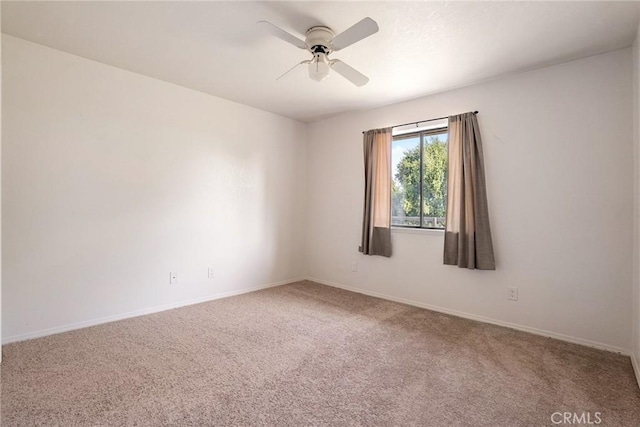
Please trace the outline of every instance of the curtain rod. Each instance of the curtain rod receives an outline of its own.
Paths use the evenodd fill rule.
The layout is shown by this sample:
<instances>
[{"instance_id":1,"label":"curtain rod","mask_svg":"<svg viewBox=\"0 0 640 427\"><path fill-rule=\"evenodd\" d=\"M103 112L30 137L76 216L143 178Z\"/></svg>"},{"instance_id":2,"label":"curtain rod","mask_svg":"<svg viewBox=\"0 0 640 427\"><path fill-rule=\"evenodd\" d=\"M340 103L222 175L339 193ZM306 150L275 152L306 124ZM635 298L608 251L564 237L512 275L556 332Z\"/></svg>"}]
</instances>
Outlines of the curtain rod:
<instances>
[{"instance_id":1,"label":"curtain rod","mask_svg":"<svg viewBox=\"0 0 640 427\"><path fill-rule=\"evenodd\" d=\"M413 124L416 124L416 128L418 124L423 123L440 120L445 119L446 119L450 116L446 116L444 117L435 118L433 119L423 120L415 122L411 122L392 126L392 128L405 126ZM478 111L473 111L473 114L478 114ZM361 132L364 134L365 132L366 131Z\"/></svg>"}]
</instances>

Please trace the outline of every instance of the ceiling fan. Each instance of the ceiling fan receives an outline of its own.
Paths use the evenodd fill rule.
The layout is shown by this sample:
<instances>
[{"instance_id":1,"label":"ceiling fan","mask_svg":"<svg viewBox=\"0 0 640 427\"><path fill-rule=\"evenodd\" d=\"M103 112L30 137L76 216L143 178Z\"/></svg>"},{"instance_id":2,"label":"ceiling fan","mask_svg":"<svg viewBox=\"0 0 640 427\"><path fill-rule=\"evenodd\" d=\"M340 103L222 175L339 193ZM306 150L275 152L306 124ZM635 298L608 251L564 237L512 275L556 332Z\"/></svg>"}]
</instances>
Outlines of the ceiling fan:
<instances>
[{"instance_id":1,"label":"ceiling fan","mask_svg":"<svg viewBox=\"0 0 640 427\"><path fill-rule=\"evenodd\" d=\"M331 69L338 73L358 87L365 85L370 79L339 59L329 59L329 54L347 47L377 32L379 28L377 24L373 19L366 17L337 36L328 26L314 26L307 30L306 37L304 41L267 21L258 22L264 29L274 36L298 48L307 50L313 55L312 59L300 62L280 76L275 80L278 80L300 65L308 64L309 77L314 80L320 82L329 77Z\"/></svg>"}]
</instances>

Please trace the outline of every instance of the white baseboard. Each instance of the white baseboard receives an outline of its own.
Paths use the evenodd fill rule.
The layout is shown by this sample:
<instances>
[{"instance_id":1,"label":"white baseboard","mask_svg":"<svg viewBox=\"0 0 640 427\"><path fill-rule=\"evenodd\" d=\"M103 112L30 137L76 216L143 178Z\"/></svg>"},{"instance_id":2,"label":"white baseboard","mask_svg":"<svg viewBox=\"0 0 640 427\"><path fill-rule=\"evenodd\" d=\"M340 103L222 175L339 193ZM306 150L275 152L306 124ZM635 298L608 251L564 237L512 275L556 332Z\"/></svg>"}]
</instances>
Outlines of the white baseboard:
<instances>
[{"instance_id":1,"label":"white baseboard","mask_svg":"<svg viewBox=\"0 0 640 427\"><path fill-rule=\"evenodd\" d=\"M617 353L630 357L632 353L626 349L611 345L540 329L473 314L420 302L354 287L328 281L312 277L307 277L307 280L321 284L338 288L353 292L388 300L426 309L467 319L473 320L505 327L542 336L553 338L564 341L585 346ZM638 375L638 369L636 369L636 375Z\"/></svg>"},{"instance_id":2,"label":"white baseboard","mask_svg":"<svg viewBox=\"0 0 640 427\"><path fill-rule=\"evenodd\" d=\"M639 388L640 386L640 365L635 353L632 352L630 355L631 361L635 374L638 386Z\"/></svg>"},{"instance_id":3,"label":"white baseboard","mask_svg":"<svg viewBox=\"0 0 640 427\"><path fill-rule=\"evenodd\" d=\"M147 308L121 314L94 319L41 330L22 334L14 335L2 338L2 345L60 333L83 328L125 319L164 311L177 308L238 295L287 284L303 280L305 278L296 278L243 289L219 293L215 294Z\"/></svg>"}]
</instances>

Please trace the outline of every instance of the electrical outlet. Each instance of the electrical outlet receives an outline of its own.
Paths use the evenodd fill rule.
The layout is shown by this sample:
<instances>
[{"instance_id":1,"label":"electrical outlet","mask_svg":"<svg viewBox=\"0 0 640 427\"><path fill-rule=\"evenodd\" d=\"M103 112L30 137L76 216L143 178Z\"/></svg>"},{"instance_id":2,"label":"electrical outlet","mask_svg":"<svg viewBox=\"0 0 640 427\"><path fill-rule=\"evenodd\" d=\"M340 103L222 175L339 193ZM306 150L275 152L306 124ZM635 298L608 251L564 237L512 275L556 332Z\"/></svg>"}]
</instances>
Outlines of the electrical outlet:
<instances>
[{"instance_id":1,"label":"electrical outlet","mask_svg":"<svg viewBox=\"0 0 640 427\"><path fill-rule=\"evenodd\" d=\"M358 263L354 261L354 262L351 263L351 271L353 272L357 272L358 264Z\"/></svg>"},{"instance_id":2,"label":"electrical outlet","mask_svg":"<svg viewBox=\"0 0 640 427\"><path fill-rule=\"evenodd\" d=\"M518 288L516 287L508 287L507 290L507 298L510 300L517 301L518 299Z\"/></svg>"},{"instance_id":3,"label":"electrical outlet","mask_svg":"<svg viewBox=\"0 0 640 427\"><path fill-rule=\"evenodd\" d=\"M215 271L214 267L208 267L208 278L211 279L215 278Z\"/></svg>"},{"instance_id":4,"label":"electrical outlet","mask_svg":"<svg viewBox=\"0 0 640 427\"><path fill-rule=\"evenodd\" d=\"M170 277L169 284L176 284L177 282L177 273L175 272L170 272Z\"/></svg>"}]
</instances>

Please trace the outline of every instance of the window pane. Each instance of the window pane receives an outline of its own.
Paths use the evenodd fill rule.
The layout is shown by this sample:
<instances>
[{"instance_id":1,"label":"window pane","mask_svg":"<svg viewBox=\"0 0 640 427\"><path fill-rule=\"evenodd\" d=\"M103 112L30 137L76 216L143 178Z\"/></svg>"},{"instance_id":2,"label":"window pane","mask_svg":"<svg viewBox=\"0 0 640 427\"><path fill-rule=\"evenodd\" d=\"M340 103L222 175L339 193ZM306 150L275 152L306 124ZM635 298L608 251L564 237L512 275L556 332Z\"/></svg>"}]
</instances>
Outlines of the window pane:
<instances>
[{"instance_id":1,"label":"window pane","mask_svg":"<svg viewBox=\"0 0 640 427\"><path fill-rule=\"evenodd\" d=\"M392 225L407 226L420 226L420 136L413 135L409 137L398 137L394 138L392 145Z\"/></svg>"},{"instance_id":2,"label":"window pane","mask_svg":"<svg viewBox=\"0 0 640 427\"><path fill-rule=\"evenodd\" d=\"M423 164L423 227L434 228L444 228L447 199L446 195L447 177L446 171L447 163L447 147L448 133L433 135L424 135L424 141Z\"/></svg>"}]
</instances>

